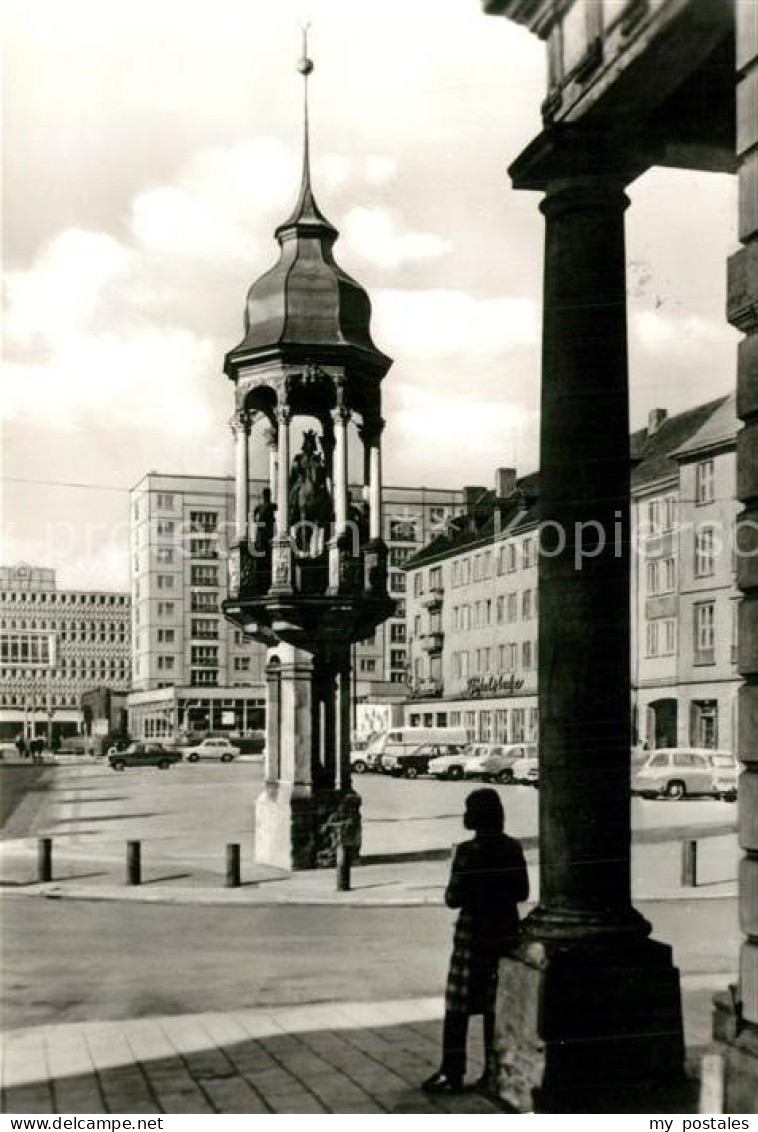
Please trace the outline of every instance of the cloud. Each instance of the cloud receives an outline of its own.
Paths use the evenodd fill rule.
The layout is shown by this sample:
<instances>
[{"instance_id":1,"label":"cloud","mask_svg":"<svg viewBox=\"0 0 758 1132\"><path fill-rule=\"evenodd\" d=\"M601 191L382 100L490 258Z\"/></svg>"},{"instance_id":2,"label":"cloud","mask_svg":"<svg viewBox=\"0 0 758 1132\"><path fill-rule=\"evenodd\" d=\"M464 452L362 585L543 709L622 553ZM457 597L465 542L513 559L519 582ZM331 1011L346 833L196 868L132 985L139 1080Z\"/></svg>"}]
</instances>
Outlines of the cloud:
<instances>
[{"instance_id":1,"label":"cloud","mask_svg":"<svg viewBox=\"0 0 758 1132\"><path fill-rule=\"evenodd\" d=\"M472 354L479 356L496 354L521 346L533 346L538 340L537 302L523 298L479 298L458 290L431 289L415 291L385 288L377 292L373 300L375 337L391 350L429 355Z\"/></svg>"},{"instance_id":2,"label":"cloud","mask_svg":"<svg viewBox=\"0 0 758 1132\"><path fill-rule=\"evenodd\" d=\"M704 351L717 352L720 356L725 350L730 351L732 346L732 336L723 322L692 313L671 314L662 309L632 311L630 320L632 333L640 347L651 354L663 356L670 361L680 358L702 359Z\"/></svg>"},{"instance_id":3,"label":"cloud","mask_svg":"<svg viewBox=\"0 0 758 1132\"><path fill-rule=\"evenodd\" d=\"M436 259L446 254L451 248L450 243L435 233L403 230L387 208L356 206L349 211L343 220L343 236L352 251L358 256L381 268L394 269L409 263Z\"/></svg>"}]
</instances>

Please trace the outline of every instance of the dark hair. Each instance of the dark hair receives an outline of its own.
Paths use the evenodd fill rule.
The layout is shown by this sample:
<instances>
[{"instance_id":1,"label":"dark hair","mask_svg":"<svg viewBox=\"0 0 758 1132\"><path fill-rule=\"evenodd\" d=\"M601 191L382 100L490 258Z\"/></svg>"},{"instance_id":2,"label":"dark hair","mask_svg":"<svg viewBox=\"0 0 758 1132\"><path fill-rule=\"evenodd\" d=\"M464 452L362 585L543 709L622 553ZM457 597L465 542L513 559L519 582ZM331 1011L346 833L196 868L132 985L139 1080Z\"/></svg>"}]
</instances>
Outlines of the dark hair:
<instances>
[{"instance_id":1,"label":"dark hair","mask_svg":"<svg viewBox=\"0 0 758 1132\"><path fill-rule=\"evenodd\" d=\"M501 800L497 792L491 788L481 788L471 792L466 798L464 818L464 826L478 834L488 834L501 833L504 827L505 815Z\"/></svg>"}]
</instances>

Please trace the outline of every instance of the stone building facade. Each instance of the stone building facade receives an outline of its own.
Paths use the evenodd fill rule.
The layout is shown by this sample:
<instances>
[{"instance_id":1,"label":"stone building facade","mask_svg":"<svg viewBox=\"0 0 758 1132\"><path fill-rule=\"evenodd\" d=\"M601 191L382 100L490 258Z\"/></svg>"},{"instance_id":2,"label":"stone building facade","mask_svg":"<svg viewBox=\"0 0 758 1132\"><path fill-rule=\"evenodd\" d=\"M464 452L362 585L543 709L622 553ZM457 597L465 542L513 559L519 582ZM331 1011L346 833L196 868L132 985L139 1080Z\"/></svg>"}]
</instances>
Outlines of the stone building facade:
<instances>
[{"instance_id":1,"label":"stone building facade","mask_svg":"<svg viewBox=\"0 0 758 1132\"><path fill-rule=\"evenodd\" d=\"M733 496L737 424L732 396L668 417L664 410L652 410L647 427L631 435L635 460L632 493L633 562L630 597L632 613L632 695L635 741L652 747L693 745L736 750L737 659L735 645L736 581L733 536L737 508ZM498 491L481 492L470 515L452 539L433 542L408 563L408 625L412 699L405 709L409 725L465 726L472 741L512 742L535 741L538 730L537 672L539 624L537 475L516 481L515 474L503 468L497 475ZM510 482L512 497L497 494Z\"/></svg>"},{"instance_id":2,"label":"stone building facade","mask_svg":"<svg viewBox=\"0 0 758 1132\"><path fill-rule=\"evenodd\" d=\"M54 569L22 565L0 567L0 737L11 740L19 735L47 737L73 735L81 729L81 696L91 689L105 687L117 692L127 692L131 681L131 604L129 594L110 591L79 591L58 589Z\"/></svg>"}]
</instances>

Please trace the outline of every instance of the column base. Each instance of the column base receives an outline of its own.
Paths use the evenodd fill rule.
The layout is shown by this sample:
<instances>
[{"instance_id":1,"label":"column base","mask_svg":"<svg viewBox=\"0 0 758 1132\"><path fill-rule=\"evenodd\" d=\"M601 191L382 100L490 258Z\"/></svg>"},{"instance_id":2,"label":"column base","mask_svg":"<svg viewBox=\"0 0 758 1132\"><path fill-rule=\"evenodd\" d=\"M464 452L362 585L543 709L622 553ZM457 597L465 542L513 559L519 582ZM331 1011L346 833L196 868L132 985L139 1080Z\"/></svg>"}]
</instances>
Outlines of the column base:
<instances>
[{"instance_id":1,"label":"column base","mask_svg":"<svg viewBox=\"0 0 758 1132\"><path fill-rule=\"evenodd\" d=\"M592 1112L635 1111L607 1106L640 1085L682 1084L684 1068L684 1047L679 972L672 962L671 948L650 939L597 942L542 943L526 941L500 963L496 1015L495 1055L498 1096L518 1112Z\"/></svg>"},{"instance_id":2,"label":"column base","mask_svg":"<svg viewBox=\"0 0 758 1132\"><path fill-rule=\"evenodd\" d=\"M713 1036L724 1059L723 1098L722 1113L727 1114L742 1114L758 1112L758 1027L743 1021L735 994L721 993L714 997Z\"/></svg>"},{"instance_id":3,"label":"column base","mask_svg":"<svg viewBox=\"0 0 758 1132\"><path fill-rule=\"evenodd\" d=\"M256 862L292 871L335 867L337 844L341 837L352 844L356 860L360 849L360 797L353 791L330 789L313 790L284 782L267 783L255 804L255 829L254 842Z\"/></svg>"}]
</instances>

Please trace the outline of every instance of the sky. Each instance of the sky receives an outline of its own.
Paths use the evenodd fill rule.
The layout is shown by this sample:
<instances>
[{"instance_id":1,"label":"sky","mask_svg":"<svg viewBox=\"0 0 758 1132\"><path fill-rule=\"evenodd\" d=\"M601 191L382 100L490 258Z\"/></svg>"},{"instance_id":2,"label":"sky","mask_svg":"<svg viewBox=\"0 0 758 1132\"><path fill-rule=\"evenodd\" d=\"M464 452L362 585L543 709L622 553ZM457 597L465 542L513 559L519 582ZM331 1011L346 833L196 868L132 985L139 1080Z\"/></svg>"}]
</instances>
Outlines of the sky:
<instances>
[{"instance_id":1,"label":"sky","mask_svg":"<svg viewBox=\"0 0 758 1132\"><path fill-rule=\"evenodd\" d=\"M7 0L4 9L4 346L2 410L3 561L56 566L60 586L128 588L128 490L147 472L228 475L232 470L232 386L222 374L223 355L240 340L246 289L277 257L273 230L290 212L299 184L302 82L296 70L302 22L310 20L312 182L320 208L340 231L335 256L372 296L374 342L395 361L384 384L384 464L387 483L449 487L493 483L495 467L537 468L543 222L537 194L512 190L506 167L540 129L539 106L545 92L543 44L503 18L484 17L478 0L232 0L130 0L129 5L90 0ZM641 424L653 406L676 411L732 390L737 335L724 321L726 258L736 247L736 184L730 176L657 169L631 186L627 222L632 423ZM252 471L263 474L267 454L255 450Z\"/></svg>"}]
</instances>

